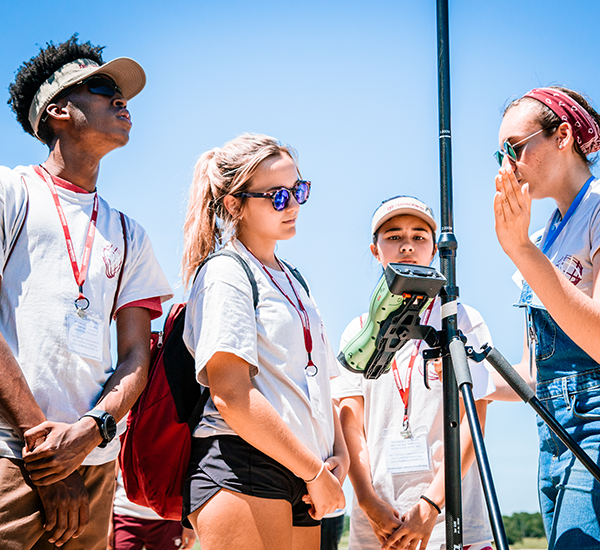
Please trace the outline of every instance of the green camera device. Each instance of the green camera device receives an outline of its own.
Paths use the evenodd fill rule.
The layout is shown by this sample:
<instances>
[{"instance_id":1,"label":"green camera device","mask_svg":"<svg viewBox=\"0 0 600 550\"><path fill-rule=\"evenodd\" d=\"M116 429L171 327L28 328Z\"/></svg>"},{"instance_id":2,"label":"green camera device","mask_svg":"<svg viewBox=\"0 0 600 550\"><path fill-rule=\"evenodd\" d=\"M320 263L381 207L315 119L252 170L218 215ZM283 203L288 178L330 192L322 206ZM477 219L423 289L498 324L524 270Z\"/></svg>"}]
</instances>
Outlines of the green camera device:
<instances>
[{"instance_id":1,"label":"green camera device","mask_svg":"<svg viewBox=\"0 0 600 550\"><path fill-rule=\"evenodd\" d=\"M344 367L352 372L361 374L368 379L376 379L389 370L391 361L395 353L411 339L424 339L432 348L437 343L437 332L431 327L420 325L420 316L446 283L445 277L437 270L428 266L410 264L390 263L385 270L372 295L367 319L359 333L353 337L338 355L338 360Z\"/></svg>"}]
</instances>

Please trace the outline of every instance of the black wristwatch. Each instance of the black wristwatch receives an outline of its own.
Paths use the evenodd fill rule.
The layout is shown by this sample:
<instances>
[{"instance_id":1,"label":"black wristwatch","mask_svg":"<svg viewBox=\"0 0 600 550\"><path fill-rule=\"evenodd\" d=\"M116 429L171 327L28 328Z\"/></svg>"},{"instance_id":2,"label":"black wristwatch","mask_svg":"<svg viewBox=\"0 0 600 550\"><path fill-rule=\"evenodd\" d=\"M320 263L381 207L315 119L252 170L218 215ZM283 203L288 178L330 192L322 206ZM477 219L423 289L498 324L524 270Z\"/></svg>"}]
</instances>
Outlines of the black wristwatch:
<instances>
[{"instance_id":1,"label":"black wristwatch","mask_svg":"<svg viewBox=\"0 0 600 550\"><path fill-rule=\"evenodd\" d=\"M97 446L104 449L114 438L117 432L117 425L113 416L106 411L98 410L91 410L80 417L92 417L96 422L104 441Z\"/></svg>"}]
</instances>

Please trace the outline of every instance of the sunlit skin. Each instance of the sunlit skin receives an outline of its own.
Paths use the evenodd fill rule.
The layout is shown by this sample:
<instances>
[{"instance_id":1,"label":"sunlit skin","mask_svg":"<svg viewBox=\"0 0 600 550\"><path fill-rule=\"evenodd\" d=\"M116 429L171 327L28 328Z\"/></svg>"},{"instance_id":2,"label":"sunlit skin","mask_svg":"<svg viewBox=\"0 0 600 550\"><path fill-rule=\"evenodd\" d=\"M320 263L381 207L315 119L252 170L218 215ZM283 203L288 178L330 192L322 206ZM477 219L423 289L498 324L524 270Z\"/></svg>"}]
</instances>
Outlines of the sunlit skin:
<instances>
[{"instance_id":1,"label":"sunlit skin","mask_svg":"<svg viewBox=\"0 0 600 550\"><path fill-rule=\"evenodd\" d=\"M264 264L271 268L279 270L279 265L275 259L275 248L278 240L290 240L296 233L296 223L299 212L300 206L292 194L287 207L282 211L276 211L270 198L245 198L237 234L237 238ZM247 192L265 193L283 187L291 190L295 185L299 177L295 162L286 153L278 156L270 157L261 162L254 174ZM236 201L241 200L228 195L225 199L225 207L232 211Z\"/></svg>"},{"instance_id":2,"label":"sunlit skin","mask_svg":"<svg viewBox=\"0 0 600 550\"><path fill-rule=\"evenodd\" d=\"M431 228L424 220L412 215L400 215L387 220L379 229L377 237L377 244L371 243L370 248L372 253L385 269L388 263L403 263L416 264L428 266L435 255L437 248Z\"/></svg>"}]
</instances>

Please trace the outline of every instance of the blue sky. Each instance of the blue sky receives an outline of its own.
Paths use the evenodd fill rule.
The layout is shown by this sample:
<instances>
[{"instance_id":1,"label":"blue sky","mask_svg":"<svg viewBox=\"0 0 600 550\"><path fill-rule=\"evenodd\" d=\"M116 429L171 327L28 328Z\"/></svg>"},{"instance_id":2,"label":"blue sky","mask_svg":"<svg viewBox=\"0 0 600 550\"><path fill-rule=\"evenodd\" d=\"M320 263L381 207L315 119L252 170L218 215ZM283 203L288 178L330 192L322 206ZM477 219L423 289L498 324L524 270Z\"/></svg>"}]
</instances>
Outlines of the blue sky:
<instances>
[{"instance_id":1,"label":"blue sky","mask_svg":"<svg viewBox=\"0 0 600 550\"><path fill-rule=\"evenodd\" d=\"M152 238L157 256L181 300L179 267L182 245L181 225L193 166L199 154L246 131L270 134L298 149L302 175L314 183L310 201L302 209L296 238L279 246L278 254L296 264L309 280L332 341L337 342L346 324L365 309L380 272L368 249L371 214L382 200L398 194L416 195L433 207L439 220L438 117L435 0L313 1L133 1L92 3L64 0L50 3L34 0L26 5L14 2L3 5L0 27L0 98L4 106L16 69L50 39L60 43L77 31L82 39L106 46L104 59L127 55L139 61L147 72L147 87L129 104L134 124L130 144L103 160L98 188L107 200L142 223ZM563 2L527 0L450 0L450 34L455 231L459 244L457 267L462 300L482 311L497 346L511 362L521 359L523 324L522 313L511 306L519 295L510 277L515 269L498 245L494 234L492 205L498 130L503 104L534 87L556 83L567 85L600 101L600 73L597 69L597 37L591 26L584 30L582 23L599 20L600 4L581 1L579 10L568 10ZM489 407L486 441L502 512L536 511L537 438L534 413L524 404L495 403ZM0 164L10 166L44 161L46 148L21 131L7 105L0 109ZM532 230L544 225L554 206L543 202L534 206Z\"/></svg>"}]
</instances>

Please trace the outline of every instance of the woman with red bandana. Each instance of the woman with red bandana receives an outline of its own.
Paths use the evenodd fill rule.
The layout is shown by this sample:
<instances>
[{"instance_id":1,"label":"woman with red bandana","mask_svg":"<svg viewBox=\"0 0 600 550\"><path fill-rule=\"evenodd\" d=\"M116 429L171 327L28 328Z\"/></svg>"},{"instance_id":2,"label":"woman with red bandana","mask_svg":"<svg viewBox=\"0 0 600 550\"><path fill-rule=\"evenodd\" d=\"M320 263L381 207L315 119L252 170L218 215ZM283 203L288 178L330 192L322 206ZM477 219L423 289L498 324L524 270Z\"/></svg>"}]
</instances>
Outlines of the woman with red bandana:
<instances>
[{"instance_id":1,"label":"woman with red bandana","mask_svg":"<svg viewBox=\"0 0 600 550\"><path fill-rule=\"evenodd\" d=\"M532 90L509 105L505 111L499 134L501 149L495 154L501 167L495 179L496 190L494 209L497 236L502 247L518 268L523 280L520 306L527 308L528 341L520 368L525 372L534 353L537 367L537 396L591 458L598 463L600 446L600 287L598 280L600 266L600 182L591 175L588 156L600 150L600 116L579 93L565 88L550 87ZM553 436L544 422L538 419L540 450L538 485L540 504L550 549L596 549L600 547L600 486L566 447ZM540 239L533 241L528 236L531 200L552 197L558 206ZM509 390L499 388L498 397L510 399Z\"/></svg>"}]
</instances>

